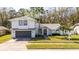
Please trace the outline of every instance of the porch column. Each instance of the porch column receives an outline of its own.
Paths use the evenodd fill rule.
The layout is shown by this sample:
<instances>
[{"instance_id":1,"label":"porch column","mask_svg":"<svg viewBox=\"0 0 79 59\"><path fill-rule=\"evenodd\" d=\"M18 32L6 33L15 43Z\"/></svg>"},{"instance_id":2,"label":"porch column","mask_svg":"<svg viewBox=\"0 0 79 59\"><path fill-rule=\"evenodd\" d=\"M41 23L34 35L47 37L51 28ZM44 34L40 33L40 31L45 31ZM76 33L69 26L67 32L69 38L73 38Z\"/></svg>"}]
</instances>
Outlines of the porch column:
<instances>
[{"instance_id":1,"label":"porch column","mask_svg":"<svg viewBox=\"0 0 79 59\"><path fill-rule=\"evenodd\" d=\"M44 35L44 29L42 27L42 35Z\"/></svg>"}]
</instances>

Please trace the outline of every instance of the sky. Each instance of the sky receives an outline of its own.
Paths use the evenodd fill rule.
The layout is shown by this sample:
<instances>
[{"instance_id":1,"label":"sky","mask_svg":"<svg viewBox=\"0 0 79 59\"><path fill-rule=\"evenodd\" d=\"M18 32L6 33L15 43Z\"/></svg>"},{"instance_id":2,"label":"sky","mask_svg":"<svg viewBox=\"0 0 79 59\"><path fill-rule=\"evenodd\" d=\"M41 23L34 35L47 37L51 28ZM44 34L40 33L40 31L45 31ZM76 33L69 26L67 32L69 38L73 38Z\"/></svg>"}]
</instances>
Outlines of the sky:
<instances>
[{"instance_id":1,"label":"sky","mask_svg":"<svg viewBox=\"0 0 79 59\"><path fill-rule=\"evenodd\" d=\"M27 8L28 9L29 7L33 7L36 6L36 7L40 7L42 4L41 1L37 2L38 0L33 0L34 2L32 2L32 0L0 0L0 7L13 7L14 9L18 10L19 8ZM34 3L37 2L37 4ZM45 7L45 5L43 7ZM39 4L37 5L37 4ZM47 8L46 8L47 9Z\"/></svg>"},{"instance_id":2,"label":"sky","mask_svg":"<svg viewBox=\"0 0 79 59\"><path fill-rule=\"evenodd\" d=\"M27 8L28 9L29 7L41 7L42 6L42 7L45 7L45 9L49 9L49 8L46 8L46 7L58 7L58 6L61 7L62 6L63 7L63 6L66 6L67 7L67 6L78 6L79 4L77 0L74 1L72 0L72 4L70 3L71 1L68 0L65 1L63 0L60 1L60 0L57 0L57 1L55 0L53 2L49 0L0 0L0 7L13 7L16 11L19 10L19 8ZM77 4L75 5L75 3ZM52 5L52 4L54 4ZM76 2L77 2L77 3Z\"/></svg>"},{"instance_id":3,"label":"sky","mask_svg":"<svg viewBox=\"0 0 79 59\"><path fill-rule=\"evenodd\" d=\"M40 7L41 6L41 1L39 1L40 4L38 5L36 5L36 4L31 1L33 0L27 0L29 1L25 0L0 0L0 7L13 7L17 12L20 8L24 8L28 9L30 7L35 7L33 6ZM44 6L42 6L46 8L43 8L48 10L49 8ZM36 0L34 0L34 1L35 1Z\"/></svg>"},{"instance_id":4,"label":"sky","mask_svg":"<svg viewBox=\"0 0 79 59\"><path fill-rule=\"evenodd\" d=\"M27 0L0 0L0 7L12 7L17 10L20 8L28 8L30 6L27 6L26 1ZM24 1L25 1L25 2L24 3Z\"/></svg>"}]
</instances>

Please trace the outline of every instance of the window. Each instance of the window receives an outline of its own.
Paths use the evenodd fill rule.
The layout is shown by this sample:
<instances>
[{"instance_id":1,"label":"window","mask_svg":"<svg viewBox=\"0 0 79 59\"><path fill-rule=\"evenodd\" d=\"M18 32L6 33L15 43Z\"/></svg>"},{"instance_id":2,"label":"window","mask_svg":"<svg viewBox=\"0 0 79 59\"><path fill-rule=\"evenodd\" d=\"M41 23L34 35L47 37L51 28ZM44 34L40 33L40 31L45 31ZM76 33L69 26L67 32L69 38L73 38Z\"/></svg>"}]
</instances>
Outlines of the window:
<instances>
[{"instance_id":1,"label":"window","mask_svg":"<svg viewBox=\"0 0 79 59\"><path fill-rule=\"evenodd\" d=\"M42 29L39 29L39 33L41 36L42 32Z\"/></svg>"},{"instance_id":2,"label":"window","mask_svg":"<svg viewBox=\"0 0 79 59\"><path fill-rule=\"evenodd\" d=\"M27 25L27 20L19 20L19 24L20 26L24 26Z\"/></svg>"}]
</instances>

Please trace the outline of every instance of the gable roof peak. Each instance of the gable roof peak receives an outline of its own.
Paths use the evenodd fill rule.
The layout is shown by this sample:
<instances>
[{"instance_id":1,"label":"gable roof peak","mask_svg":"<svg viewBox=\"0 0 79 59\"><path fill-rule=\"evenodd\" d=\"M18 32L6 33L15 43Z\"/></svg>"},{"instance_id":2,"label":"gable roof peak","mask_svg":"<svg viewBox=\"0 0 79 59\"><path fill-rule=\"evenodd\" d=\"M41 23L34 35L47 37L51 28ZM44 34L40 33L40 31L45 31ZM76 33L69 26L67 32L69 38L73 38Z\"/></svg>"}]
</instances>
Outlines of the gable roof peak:
<instances>
[{"instance_id":1,"label":"gable roof peak","mask_svg":"<svg viewBox=\"0 0 79 59\"><path fill-rule=\"evenodd\" d=\"M10 21L21 20L26 20L37 21L33 18L28 16L21 16L23 17L19 17L8 20Z\"/></svg>"}]
</instances>

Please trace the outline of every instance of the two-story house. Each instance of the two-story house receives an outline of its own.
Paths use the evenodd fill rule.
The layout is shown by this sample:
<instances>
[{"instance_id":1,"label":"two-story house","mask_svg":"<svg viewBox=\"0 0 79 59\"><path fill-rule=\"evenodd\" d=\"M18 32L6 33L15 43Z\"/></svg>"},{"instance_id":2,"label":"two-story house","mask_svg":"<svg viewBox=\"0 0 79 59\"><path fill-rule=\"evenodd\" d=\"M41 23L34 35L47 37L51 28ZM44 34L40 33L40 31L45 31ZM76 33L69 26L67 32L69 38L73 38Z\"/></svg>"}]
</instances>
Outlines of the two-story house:
<instances>
[{"instance_id":1,"label":"two-story house","mask_svg":"<svg viewBox=\"0 0 79 59\"><path fill-rule=\"evenodd\" d=\"M12 32L12 38L35 38L36 34L37 36L39 32L41 35L48 35L46 36L51 35L53 34L51 33L55 33L53 32L58 33L60 32L60 24L41 24L37 23L37 21L36 20L32 18L27 16L22 16L24 17L20 17L9 20L11 21L11 28L12 26L11 30L12 28L11 34ZM38 31L39 27L40 25L40 31Z\"/></svg>"}]
</instances>

